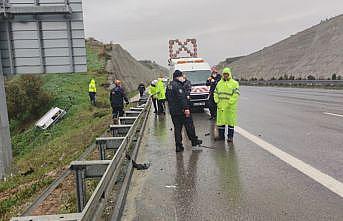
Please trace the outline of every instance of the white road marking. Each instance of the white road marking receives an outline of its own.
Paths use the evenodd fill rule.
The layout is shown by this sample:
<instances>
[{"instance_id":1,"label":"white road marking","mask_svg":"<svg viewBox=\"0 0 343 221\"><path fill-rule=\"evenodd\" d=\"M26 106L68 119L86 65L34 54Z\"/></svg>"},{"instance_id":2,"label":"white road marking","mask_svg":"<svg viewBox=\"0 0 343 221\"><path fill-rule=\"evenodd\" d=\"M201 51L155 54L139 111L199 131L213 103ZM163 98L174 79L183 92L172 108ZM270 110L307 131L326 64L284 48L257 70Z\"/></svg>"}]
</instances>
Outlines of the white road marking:
<instances>
[{"instance_id":1,"label":"white road marking","mask_svg":"<svg viewBox=\"0 0 343 221\"><path fill-rule=\"evenodd\" d=\"M328 175L322 172L308 164L302 161L283 151L269 143L263 140L243 129L239 127L235 127L236 131L241 135L249 140L253 142L268 152L277 157L294 168L311 178L341 197L343 197L343 183Z\"/></svg>"},{"instance_id":2,"label":"white road marking","mask_svg":"<svg viewBox=\"0 0 343 221\"><path fill-rule=\"evenodd\" d=\"M325 112L322 114L328 115L340 117L343 117L343 115L333 113Z\"/></svg>"},{"instance_id":3,"label":"white road marking","mask_svg":"<svg viewBox=\"0 0 343 221\"><path fill-rule=\"evenodd\" d=\"M322 172L308 164L302 161L283 151L271 144L254 135L243 129L237 126L236 125L235 130L241 135L259 146L263 149L270 153L294 168L306 175L341 197L343 197L343 183L328 175ZM336 114L330 113L325 112L325 114L336 116L343 117L343 115ZM209 115L209 111L205 110L208 115Z\"/></svg>"},{"instance_id":4,"label":"white road marking","mask_svg":"<svg viewBox=\"0 0 343 221\"><path fill-rule=\"evenodd\" d=\"M176 207L174 207L175 217L175 221L179 220L178 219L177 215L177 211Z\"/></svg>"}]
</instances>

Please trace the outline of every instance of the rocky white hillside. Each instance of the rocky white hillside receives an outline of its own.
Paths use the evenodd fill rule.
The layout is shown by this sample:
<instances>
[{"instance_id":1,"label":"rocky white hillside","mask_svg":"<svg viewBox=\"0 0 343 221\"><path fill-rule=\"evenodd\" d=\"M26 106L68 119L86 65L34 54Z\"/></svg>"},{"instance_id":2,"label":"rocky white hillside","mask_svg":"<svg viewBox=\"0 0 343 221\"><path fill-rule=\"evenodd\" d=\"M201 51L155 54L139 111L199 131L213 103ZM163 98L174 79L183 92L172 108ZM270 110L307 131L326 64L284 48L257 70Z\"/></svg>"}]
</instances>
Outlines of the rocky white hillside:
<instances>
[{"instance_id":1,"label":"rocky white hillside","mask_svg":"<svg viewBox=\"0 0 343 221\"><path fill-rule=\"evenodd\" d=\"M273 77L277 78L285 75L305 78L310 75L314 76L317 79L326 79L330 77L334 74L339 75L343 75L343 15L340 15L294 35L282 41L264 49L240 59L230 64L233 69L236 78L242 78L250 79L251 77L269 79Z\"/></svg>"}]
</instances>

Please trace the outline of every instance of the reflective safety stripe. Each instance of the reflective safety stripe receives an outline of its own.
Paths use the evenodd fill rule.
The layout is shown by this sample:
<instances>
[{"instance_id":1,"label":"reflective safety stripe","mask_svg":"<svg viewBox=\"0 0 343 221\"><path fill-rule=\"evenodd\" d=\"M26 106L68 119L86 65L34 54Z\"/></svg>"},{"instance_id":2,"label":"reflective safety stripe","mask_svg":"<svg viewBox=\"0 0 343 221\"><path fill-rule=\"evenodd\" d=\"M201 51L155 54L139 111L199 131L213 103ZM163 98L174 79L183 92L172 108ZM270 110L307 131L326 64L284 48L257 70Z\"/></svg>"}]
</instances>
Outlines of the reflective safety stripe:
<instances>
[{"instance_id":1,"label":"reflective safety stripe","mask_svg":"<svg viewBox=\"0 0 343 221\"><path fill-rule=\"evenodd\" d=\"M239 95L240 95L240 91L239 88L235 88L233 91L233 95L235 93Z\"/></svg>"},{"instance_id":2,"label":"reflective safety stripe","mask_svg":"<svg viewBox=\"0 0 343 221\"><path fill-rule=\"evenodd\" d=\"M221 100L230 100L230 97L217 97Z\"/></svg>"},{"instance_id":3,"label":"reflective safety stripe","mask_svg":"<svg viewBox=\"0 0 343 221\"><path fill-rule=\"evenodd\" d=\"M223 95L221 94L226 95L232 96L233 94L234 93L223 92L219 92L218 95Z\"/></svg>"}]
</instances>

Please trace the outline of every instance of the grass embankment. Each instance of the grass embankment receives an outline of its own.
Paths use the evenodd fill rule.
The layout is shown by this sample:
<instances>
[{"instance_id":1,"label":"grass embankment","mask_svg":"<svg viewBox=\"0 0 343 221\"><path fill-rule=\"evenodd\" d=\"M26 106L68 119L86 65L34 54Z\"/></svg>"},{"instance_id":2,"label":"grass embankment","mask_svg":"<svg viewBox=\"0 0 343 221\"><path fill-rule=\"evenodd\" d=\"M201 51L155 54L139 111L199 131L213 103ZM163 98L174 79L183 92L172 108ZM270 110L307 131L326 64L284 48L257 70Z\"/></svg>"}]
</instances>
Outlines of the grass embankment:
<instances>
[{"instance_id":1,"label":"grass embankment","mask_svg":"<svg viewBox=\"0 0 343 221\"><path fill-rule=\"evenodd\" d=\"M103 73L104 59L98 57L99 49L87 47L88 72L80 74L50 74L42 76L44 83L44 88L52 93L54 99L51 106L56 106L62 108L70 107L67 114L62 121L45 131L39 130L33 127L34 122L31 123L31 127L23 132L12 133L12 140L14 156L13 171L13 176L0 183L0 220L8 220L10 217L19 215L26 206L46 187L51 184L61 171L66 168L71 161L77 159L87 146L91 144L97 136L101 135L108 126L110 119L110 114L108 101L108 92L100 85L106 83L107 75ZM88 92L88 84L91 77L95 77L97 85L97 107L90 106Z\"/></svg>"}]
</instances>

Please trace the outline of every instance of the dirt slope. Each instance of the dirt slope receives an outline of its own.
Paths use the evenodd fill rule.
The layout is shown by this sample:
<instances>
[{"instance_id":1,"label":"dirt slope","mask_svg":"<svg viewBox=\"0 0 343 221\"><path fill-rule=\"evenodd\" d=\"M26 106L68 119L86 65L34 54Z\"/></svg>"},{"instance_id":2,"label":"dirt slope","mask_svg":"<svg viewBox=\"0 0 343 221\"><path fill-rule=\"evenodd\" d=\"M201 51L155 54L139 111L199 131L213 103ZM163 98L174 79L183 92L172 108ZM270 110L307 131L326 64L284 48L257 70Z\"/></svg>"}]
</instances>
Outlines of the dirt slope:
<instances>
[{"instance_id":1,"label":"dirt slope","mask_svg":"<svg viewBox=\"0 0 343 221\"><path fill-rule=\"evenodd\" d=\"M154 73L158 75L163 74L164 76L168 76L169 74L169 70L166 68L160 65L153 61L147 60L140 60L139 62L149 69L153 71Z\"/></svg>"},{"instance_id":2,"label":"dirt slope","mask_svg":"<svg viewBox=\"0 0 343 221\"><path fill-rule=\"evenodd\" d=\"M157 77L158 73L154 73L154 71L146 67L140 63L118 44L113 44L109 46L111 47L106 47L106 53L108 58L106 66L106 71L110 73L109 77L109 81L113 81L115 79L119 79L123 82L123 86L129 91L137 90L136 89L141 81L147 84Z\"/></svg>"},{"instance_id":3,"label":"dirt slope","mask_svg":"<svg viewBox=\"0 0 343 221\"><path fill-rule=\"evenodd\" d=\"M229 66L234 62L238 61L240 59L244 58L244 56L240 56L238 57L226 58L225 60L220 62L217 66L217 70L218 69L222 70L224 67Z\"/></svg>"},{"instance_id":4,"label":"dirt slope","mask_svg":"<svg viewBox=\"0 0 343 221\"><path fill-rule=\"evenodd\" d=\"M343 15L340 15L310 28L273 45L262 50L240 59L230 65L233 69L235 77L239 78L243 77L249 79L252 77L268 79L281 76L285 74L297 77L306 77L312 75L320 79L325 79L332 76L332 74L343 75Z\"/></svg>"}]
</instances>

